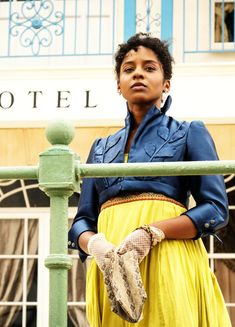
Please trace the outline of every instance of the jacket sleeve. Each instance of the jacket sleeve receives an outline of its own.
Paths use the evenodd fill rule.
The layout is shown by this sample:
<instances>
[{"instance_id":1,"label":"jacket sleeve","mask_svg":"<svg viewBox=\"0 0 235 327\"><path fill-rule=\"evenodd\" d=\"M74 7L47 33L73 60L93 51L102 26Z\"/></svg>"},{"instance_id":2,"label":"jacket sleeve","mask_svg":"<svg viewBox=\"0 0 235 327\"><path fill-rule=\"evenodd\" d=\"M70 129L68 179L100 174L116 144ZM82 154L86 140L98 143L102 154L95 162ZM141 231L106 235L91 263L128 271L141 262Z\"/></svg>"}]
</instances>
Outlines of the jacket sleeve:
<instances>
[{"instance_id":1,"label":"jacket sleeve","mask_svg":"<svg viewBox=\"0 0 235 327\"><path fill-rule=\"evenodd\" d=\"M78 205L78 210L74 219L68 235L68 247L72 249L78 249L79 251L80 258L84 261L87 255L78 245L78 239L83 232L90 231L97 232L97 223L99 211L99 205L98 196L95 185L95 178L84 178L82 184L80 197ZM96 140L93 145L88 156L87 163L92 163L93 154L98 140Z\"/></svg>"},{"instance_id":2,"label":"jacket sleeve","mask_svg":"<svg viewBox=\"0 0 235 327\"><path fill-rule=\"evenodd\" d=\"M196 206L185 213L194 223L198 231L196 238L210 234L214 234L219 229L225 226L228 222L228 203L223 175L203 175L201 176L191 176L189 179L191 193L196 202ZM187 140L187 152L186 161L218 160L218 158L213 140L202 121L194 121L190 124Z\"/></svg>"}]
</instances>

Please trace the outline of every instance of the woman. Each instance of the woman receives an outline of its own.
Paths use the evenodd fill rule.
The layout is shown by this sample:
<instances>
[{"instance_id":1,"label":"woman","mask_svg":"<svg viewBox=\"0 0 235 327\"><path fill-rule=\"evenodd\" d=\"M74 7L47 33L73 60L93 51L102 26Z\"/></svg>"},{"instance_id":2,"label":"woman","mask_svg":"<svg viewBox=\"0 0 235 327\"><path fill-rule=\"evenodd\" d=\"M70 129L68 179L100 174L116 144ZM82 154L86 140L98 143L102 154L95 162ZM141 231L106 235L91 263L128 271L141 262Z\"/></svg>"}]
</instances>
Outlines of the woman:
<instances>
[{"instance_id":1,"label":"woman","mask_svg":"<svg viewBox=\"0 0 235 327\"><path fill-rule=\"evenodd\" d=\"M79 249L81 258L85 259L88 253L95 257L88 271L87 296L87 314L91 327L125 327L133 325L111 311L109 301L103 280L104 257L113 248L121 255L133 250L137 253L141 275L147 296L142 319L134 326L143 327L226 327L231 326L225 305L215 277L209 268L207 254L200 237L210 234L214 235L217 230L226 225L228 216L226 192L222 176L196 176L178 177L133 177L84 179L78 210L69 234L70 248ZM124 128L109 137L96 140L92 148L88 159L88 163L104 163L218 160L213 141L202 122L196 120L191 123L177 121L165 114L172 102L169 95L162 107L163 96L169 92L173 61L166 43L146 34L140 33L132 37L125 43L120 45L115 57L118 92L127 100L128 112ZM187 209L188 197L191 192L197 204L194 208Z\"/></svg>"}]
</instances>

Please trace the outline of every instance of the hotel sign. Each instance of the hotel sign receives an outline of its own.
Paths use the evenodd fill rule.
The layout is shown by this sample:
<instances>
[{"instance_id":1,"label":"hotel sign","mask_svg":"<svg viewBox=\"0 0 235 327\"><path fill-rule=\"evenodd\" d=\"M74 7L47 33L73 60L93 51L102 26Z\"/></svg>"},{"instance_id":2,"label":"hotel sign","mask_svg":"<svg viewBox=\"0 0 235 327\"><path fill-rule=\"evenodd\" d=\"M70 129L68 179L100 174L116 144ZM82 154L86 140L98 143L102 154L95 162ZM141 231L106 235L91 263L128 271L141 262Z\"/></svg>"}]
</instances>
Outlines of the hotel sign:
<instances>
[{"instance_id":1,"label":"hotel sign","mask_svg":"<svg viewBox=\"0 0 235 327\"><path fill-rule=\"evenodd\" d=\"M0 124L14 123L19 125L32 123L34 126L38 122L43 122L54 119L68 119L74 121L78 124L88 123L92 121L98 124L105 124L106 121L115 120L123 120L126 114L126 104L124 99L117 93L116 82L108 80L63 80L59 81L55 80L34 80L12 81L0 81Z\"/></svg>"}]
</instances>

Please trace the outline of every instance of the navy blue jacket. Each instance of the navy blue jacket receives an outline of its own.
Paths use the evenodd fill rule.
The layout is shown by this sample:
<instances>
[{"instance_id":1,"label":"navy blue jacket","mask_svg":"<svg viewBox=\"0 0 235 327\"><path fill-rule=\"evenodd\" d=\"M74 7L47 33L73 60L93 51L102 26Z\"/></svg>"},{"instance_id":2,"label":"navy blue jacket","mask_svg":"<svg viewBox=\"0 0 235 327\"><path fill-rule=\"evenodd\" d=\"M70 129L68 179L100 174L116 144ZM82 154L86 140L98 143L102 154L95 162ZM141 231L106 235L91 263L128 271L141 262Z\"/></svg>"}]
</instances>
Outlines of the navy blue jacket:
<instances>
[{"instance_id":1,"label":"navy blue jacket","mask_svg":"<svg viewBox=\"0 0 235 327\"><path fill-rule=\"evenodd\" d=\"M153 192L163 194L178 201L187 207L189 197L191 193L196 202L196 206L184 212L194 223L198 231L197 238L209 234L213 234L228 223L228 205L223 176L219 175L206 175L204 176L137 177L87 178L83 180L82 189L78 206L78 210L69 233L69 248L78 249L77 240L84 231L92 231L97 232L97 222L100 206L110 198L125 192ZM169 96L164 107L161 112L154 106L150 109L139 126L132 142L128 157L128 163L145 162L160 162L218 160L214 142L202 121L180 122L164 114L170 104L171 100ZM125 121L125 127L114 134L102 139L97 139L91 149L87 163L123 163L125 146L133 118L129 111ZM83 250L79 249L81 254Z\"/></svg>"}]
</instances>

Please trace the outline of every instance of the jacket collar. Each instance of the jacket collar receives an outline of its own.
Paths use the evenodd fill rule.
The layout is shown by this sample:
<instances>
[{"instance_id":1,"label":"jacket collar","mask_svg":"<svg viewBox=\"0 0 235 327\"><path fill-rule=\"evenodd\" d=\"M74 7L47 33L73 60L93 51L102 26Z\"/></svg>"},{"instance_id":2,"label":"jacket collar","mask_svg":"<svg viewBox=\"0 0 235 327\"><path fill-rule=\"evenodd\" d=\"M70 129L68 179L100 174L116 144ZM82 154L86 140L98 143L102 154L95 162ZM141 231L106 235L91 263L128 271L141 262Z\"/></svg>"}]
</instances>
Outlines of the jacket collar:
<instances>
[{"instance_id":1,"label":"jacket collar","mask_svg":"<svg viewBox=\"0 0 235 327\"><path fill-rule=\"evenodd\" d=\"M163 107L160 109L155 106L157 105L152 106L147 113L141 123L141 125L145 125L147 121L148 121L159 116L163 115L167 112L171 105L172 99L170 95L168 95ZM128 104L127 105L127 115L125 119L125 126L129 129L132 124L133 120L133 117L129 109Z\"/></svg>"},{"instance_id":2,"label":"jacket collar","mask_svg":"<svg viewBox=\"0 0 235 327\"><path fill-rule=\"evenodd\" d=\"M160 109L163 114L165 114L167 112L171 105L172 101L172 97L169 95L168 95L162 108Z\"/></svg>"}]
</instances>

